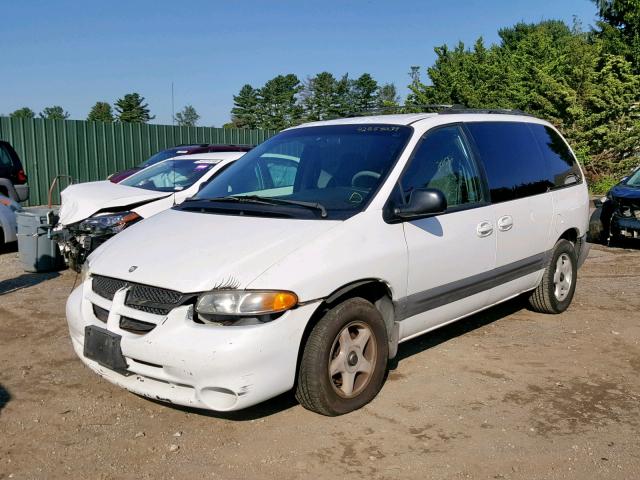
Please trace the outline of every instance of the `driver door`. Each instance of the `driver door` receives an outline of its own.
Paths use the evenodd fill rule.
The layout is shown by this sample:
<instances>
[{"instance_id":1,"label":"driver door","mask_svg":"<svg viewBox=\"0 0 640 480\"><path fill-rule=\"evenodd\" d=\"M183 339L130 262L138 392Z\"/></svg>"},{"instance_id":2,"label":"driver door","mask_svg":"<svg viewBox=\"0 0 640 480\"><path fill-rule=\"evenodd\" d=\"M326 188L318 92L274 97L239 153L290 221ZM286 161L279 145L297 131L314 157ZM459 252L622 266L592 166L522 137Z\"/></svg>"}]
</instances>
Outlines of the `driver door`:
<instances>
[{"instance_id":1,"label":"driver door","mask_svg":"<svg viewBox=\"0 0 640 480\"><path fill-rule=\"evenodd\" d=\"M444 193L448 206L444 214L403 223L408 250L408 280L407 297L400 302L400 338L407 338L448 322L485 306L481 291L491 270L495 267L496 245L496 236L493 230L492 206L488 203L486 189L461 127L457 125L446 125L427 132L414 151L408 167L402 175L399 182L400 194L406 202L414 188L436 188Z\"/></svg>"}]
</instances>

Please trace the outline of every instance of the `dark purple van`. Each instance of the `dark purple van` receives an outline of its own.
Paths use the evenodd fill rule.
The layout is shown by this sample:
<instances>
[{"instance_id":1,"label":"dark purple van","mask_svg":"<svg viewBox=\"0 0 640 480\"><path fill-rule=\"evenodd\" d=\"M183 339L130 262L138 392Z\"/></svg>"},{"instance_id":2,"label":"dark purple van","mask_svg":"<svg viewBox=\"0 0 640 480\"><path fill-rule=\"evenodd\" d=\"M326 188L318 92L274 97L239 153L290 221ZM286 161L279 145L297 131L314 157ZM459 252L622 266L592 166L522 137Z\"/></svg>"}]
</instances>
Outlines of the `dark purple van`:
<instances>
[{"instance_id":1,"label":"dark purple van","mask_svg":"<svg viewBox=\"0 0 640 480\"><path fill-rule=\"evenodd\" d=\"M142 169L160 162L169 158L184 155L211 152L246 152L252 149L252 146L244 145L223 145L201 144L193 144L189 145L181 145L158 152L142 163L137 166L130 169L115 173L107 178L112 182L117 183L137 172Z\"/></svg>"}]
</instances>

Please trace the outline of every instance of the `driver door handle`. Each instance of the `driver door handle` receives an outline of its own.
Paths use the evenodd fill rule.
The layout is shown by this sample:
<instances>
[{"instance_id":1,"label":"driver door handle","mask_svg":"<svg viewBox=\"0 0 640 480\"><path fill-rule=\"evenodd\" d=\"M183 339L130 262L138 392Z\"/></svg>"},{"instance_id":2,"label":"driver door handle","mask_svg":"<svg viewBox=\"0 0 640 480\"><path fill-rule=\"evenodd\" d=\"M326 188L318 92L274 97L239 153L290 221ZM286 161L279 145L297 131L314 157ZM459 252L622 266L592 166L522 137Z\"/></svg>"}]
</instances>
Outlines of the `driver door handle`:
<instances>
[{"instance_id":1,"label":"driver door handle","mask_svg":"<svg viewBox=\"0 0 640 480\"><path fill-rule=\"evenodd\" d=\"M497 223L499 231L506 231L510 230L513 226L513 219L510 215L506 215L499 218Z\"/></svg>"},{"instance_id":2,"label":"driver door handle","mask_svg":"<svg viewBox=\"0 0 640 480\"><path fill-rule=\"evenodd\" d=\"M492 234L493 230L493 225L488 221L482 221L484 222L480 222L477 226L477 235L480 237L486 237Z\"/></svg>"}]
</instances>

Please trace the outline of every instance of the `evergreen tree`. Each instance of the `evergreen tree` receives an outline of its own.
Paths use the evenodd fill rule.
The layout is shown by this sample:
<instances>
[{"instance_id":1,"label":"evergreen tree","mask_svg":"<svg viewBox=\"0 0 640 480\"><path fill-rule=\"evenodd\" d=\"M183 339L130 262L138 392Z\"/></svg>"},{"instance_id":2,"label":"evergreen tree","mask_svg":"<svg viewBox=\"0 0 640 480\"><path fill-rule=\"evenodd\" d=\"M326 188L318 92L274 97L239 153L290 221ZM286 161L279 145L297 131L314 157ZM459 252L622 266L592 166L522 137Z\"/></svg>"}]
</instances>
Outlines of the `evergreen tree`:
<instances>
[{"instance_id":1,"label":"evergreen tree","mask_svg":"<svg viewBox=\"0 0 640 480\"><path fill-rule=\"evenodd\" d=\"M52 107L47 107L43 109L43 111L39 113L40 118L54 120L63 120L69 118L69 113L64 110L61 106L50 106Z\"/></svg>"},{"instance_id":2,"label":"evergreen tree","mask_svg":"<svg viewBox=\"0 0 640 480\"><path fill-rule=\"evenodd\" d=\"M118 99L115 105L118 120L122 122L135 123L145 123L155 118L155 116L151 116L148 104L144 103L145 98L136 93L125 94L123 98Z\"/></svg>"},{"instance_id":3,"label":"evergreen tree","mask_svg":"<svg viewBox=\"0 0 640 480\"><path fill-rule=\"evenodd\" d=\"M381 86L378 91L377 98L377 107L384 113L396 113L400 102L400 98L397 92L395 85L392 83L388 83Z\"/></svg>"},{"instance_id":4,"label":"evergreen tree","mask_svg":"<svg viewBox=\"0 0 640 480\"><path fill-rule=\"evenodd\" d=\"M330 72L322 72L308 79L301 93L302 105L304 109L305 119L309 121L323 120L338 117L343 109L345 100L344 96L348 88L344 89L344 79L338 80Z\"/></svg>"},{"instance_id":5,"label":"evergreen tree","mask_svg":"<svg viewBox=\"0 0 640 480\"><path fill-rule=\"evenodd\" d=\"M545 21L537 24L519 24L499 31L501 43L487 48L480 38L470 50L460 43L453 49L446 46L436 47L437 60L427 71L429 80L426 84L421 81L416 68L412 70L407 105L438 104L460 104L473 108L501 108L520 109L551 121L565 133L591 178L624 172L640 152L640 77L634 73L633 64L623 52L610 54L611 44L599 35L582 32L579 25L569 26L559 21Z\"/></svg>"},{"instance_id":6,"label":"evergreen tree","mask_svg":"<svg viewBox=\"0 0 640 480\"><path fill-rule=\"evenodd\" d=\"M87 118L88 121L113 122L114 118L111 105L107 102L97 101L90 111Z\"/></svg>"},{"instance_id":7,"label":"evergreen tree","mask_svg":"<svg viewBox=\"0 0 640 480\"><path fill-rule=\"evenodd\" d=\"M186 105L181 112L178 112L175 116L175 120L179 127L180 126L193 127L197 125L200 116L192 105Z\"/></svg>"},{"instance_id":8,"label":"evergreen tree","mask_svg":"<svg viewBox=\"0 0 640 480\"><path fill-rule=\"evenodd\" d=\"M358 113L365 113L373 110L376 108L378 101L378 85L375 79L368 73L364 73L352 82L350 95L351 99L352 112L355 114Z\"/></svg>"},{"instance_id":9,"label":"evergreen tree","mask_svg":"<svg viewBox=\"0 0 640 480\"><path fill-rule=\"evenodd\" d=\"M606 49L609 54L621 54L625 56L631 61L636 73L640 73L640 0L591 0L596 4L601 21L598 23L601 38L606 41Z\"/></svg>"},{"instance_id":10,"label":"evergreen tree","mask_svg":"<svg viewBox=\"0 0 640 480\"><path fill-rule=\"evenodd\" d=\"M233 97L234 102L234 106L231 111L231 124L237 128L246 128L253 129L258 128L258 92L251 85L247 84L241 88L239 93Z\"/></svg>"},{"instance_id":11,"label":"evergreen tree","mask_svg":"<svg viewBox=\"0 0 640 480\"><path fill-rule=\"evenodd\" d=\"M258 110L259 128L280 130L301 123L303 110L301 105L297 101L297 97L302 88L302 86L297 76L293 74L280 75L268 81L258 92Z\"/></svg>"},{"instance_id":12,"label":"evergreen tree","mask_svg":"<svg viewBox=\"0 0 640 480\"><path fill-rule=\"evenodd\" d=\"M8 115L12 118L22 118L31 119L35 117L35 112L29 108L28 107L25 107L18 109Z\"/></svg>"}]
</instances>

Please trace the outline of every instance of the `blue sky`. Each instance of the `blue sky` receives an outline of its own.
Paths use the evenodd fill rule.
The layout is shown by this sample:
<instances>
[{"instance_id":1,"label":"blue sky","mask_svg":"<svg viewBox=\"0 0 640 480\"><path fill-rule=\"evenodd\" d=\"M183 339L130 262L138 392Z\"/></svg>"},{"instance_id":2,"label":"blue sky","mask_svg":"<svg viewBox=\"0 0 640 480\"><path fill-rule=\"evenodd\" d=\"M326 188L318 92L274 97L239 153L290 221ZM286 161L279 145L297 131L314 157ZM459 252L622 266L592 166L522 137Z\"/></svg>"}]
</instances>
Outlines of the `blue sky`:
<instances>
[{"instance_id":1,"label":"blue sky","mask_svg":"<svg viewBox=\"0 0 640 480\"><path fill-rule=\"evenodd\" d=\"M352 78L368 71L380 82L394 82L401 93L405 95L410 65L429 66L434 60L433 46L463 42L470 44L481 34L489 44L497 41L497 29L520 21L535 22L545 19L561 19L571 23L575 14L585 27L595 23L596 10L591 0L504 0L410 1L406 0L238 1L113 0L97 2L34 0L17 1L3 0L0 36L0 114L6 114L22 106L28 106L37 112L49 105L60 104L71 113L71 118L84 119L92 105L99 100L113 102L126 93L136 91L145 96L157 123L171 123L171 81L175 86L176 111L186 104L192 104L201 115L200 125L220 126L228 120L233 96L245 82L258 86L279 73L295 73L302 79L325 70L340 75L348 72Z\"/></svg>"}]
</instances>

